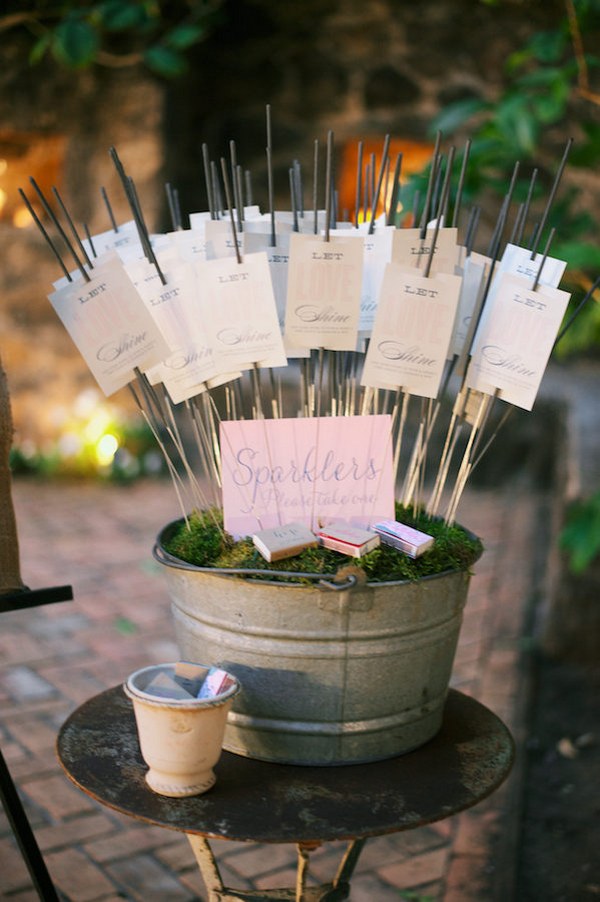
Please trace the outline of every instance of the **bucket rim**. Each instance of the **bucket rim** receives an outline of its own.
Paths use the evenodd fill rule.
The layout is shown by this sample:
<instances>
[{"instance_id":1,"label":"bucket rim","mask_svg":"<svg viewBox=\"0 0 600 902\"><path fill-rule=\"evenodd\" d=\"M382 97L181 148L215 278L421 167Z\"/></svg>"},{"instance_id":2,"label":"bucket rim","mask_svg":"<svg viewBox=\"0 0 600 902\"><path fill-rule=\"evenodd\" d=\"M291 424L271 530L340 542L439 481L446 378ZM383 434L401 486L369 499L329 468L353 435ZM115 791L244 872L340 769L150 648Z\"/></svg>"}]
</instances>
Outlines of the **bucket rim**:
<instances>
[{"instance_id":1,"label":"bucket rim","mask_svg":"<svg viewBox=\"0 0 600 902\"><path fill-rule=\"evenodd\" d=\"M325 574L261 569L202 567L183 560L169 553L163 544L186 519L182 517L171 521L164 525L157 535L152 551L154 559L164 566L184 571L202 573L228 579L238 579L246 583L257 583L263 586L275 586L279 588L310 589L315 587L299 582L300 579L310 579L319 587L338 591L355 587L358 583L357 577L352 574L345 575L340 583L337 573ZM413 582L430 581L454 574L468 572L471 566L479 560L484 548L469 566L462 569L449 568L438 573L429 574L413 579L378 581L366 581L365 585L371 588L383 586L405 585ZM461 525L466 535L472 540L481 541L477 535ZM266 574L286 578L287 582L265 578Z\"/></svg>"}]
</instances>

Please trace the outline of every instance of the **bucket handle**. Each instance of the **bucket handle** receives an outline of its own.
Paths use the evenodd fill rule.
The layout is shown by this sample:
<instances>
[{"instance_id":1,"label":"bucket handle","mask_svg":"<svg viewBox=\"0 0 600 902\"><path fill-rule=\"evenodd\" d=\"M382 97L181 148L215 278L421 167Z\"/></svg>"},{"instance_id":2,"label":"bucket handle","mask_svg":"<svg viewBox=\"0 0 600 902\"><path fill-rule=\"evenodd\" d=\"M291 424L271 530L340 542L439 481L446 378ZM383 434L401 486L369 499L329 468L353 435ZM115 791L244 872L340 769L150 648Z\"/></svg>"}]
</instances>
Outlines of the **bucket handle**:
<instances>
[{"instance_id":1,"label":"bucket handle","mask_svg":"<svg viewBox=\"0 0 600 902\"><path fill-rule=\"evenodd\" d=\"M301 572L259 569L235 568L201 567L182 560L171 555L159 544L155 543L152 551L154 559L160 563L180 570L209 573L221 576L262 576L261 582L272 582L264 579L265 575L290 579L309 579L315 582L321 587L333 591L341 591L353 588L358 584L358 577L354 574L345 574L342 580L337 581L335 573L325 577L321 574L312 572Z\"/></svg>"}]
</instances>

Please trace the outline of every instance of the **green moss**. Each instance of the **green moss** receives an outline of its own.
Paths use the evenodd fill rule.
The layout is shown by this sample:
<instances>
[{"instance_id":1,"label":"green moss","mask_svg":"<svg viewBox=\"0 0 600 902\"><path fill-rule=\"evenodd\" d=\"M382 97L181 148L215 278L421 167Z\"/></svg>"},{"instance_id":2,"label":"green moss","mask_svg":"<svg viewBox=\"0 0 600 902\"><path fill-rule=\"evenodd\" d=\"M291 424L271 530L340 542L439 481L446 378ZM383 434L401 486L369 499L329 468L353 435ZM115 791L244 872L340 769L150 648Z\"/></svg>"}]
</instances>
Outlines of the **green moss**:
<instances>
[{"instance_id":1,"label":"green moss","mask_svg":"<svg viewBox=\"0 0 600 902\"><path fill-rule=\"evenodd\" d=\"M182 520L163 540L165 550L172 555L196 566L235 569L265 570L265 578L274 579L270 571L285 571L296 581L305 582L293 575L299 573L320 573L331 576L344 566L351 563L365 570L369 582L412 580L450 570L468 570L481 555L483 548L481 541L458 525L449 526L441 519L431 519L421 512L416 516L411 508L404 508L396 504L396 518L401 522L434 536L435 542L432 548L415 560L387 546L383 545L358 560L321 547L306 550L294 557L269 563L262 558L250 539L236 541L222 532L222 511L194 512L189 518L189 529Z\"/></svg>"}]
</instances>

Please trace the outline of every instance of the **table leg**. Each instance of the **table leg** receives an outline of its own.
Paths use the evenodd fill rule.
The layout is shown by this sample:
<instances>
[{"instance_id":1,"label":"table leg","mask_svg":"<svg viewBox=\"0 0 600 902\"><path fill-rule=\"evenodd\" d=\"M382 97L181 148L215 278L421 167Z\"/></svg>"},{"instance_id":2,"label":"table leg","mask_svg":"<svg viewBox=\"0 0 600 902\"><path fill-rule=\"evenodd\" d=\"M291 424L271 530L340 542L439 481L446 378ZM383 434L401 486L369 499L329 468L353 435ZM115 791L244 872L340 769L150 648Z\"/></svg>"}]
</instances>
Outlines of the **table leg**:
<instances>
[{"instance_id":1,"label":"table leg","mask_svg":"<svg viewBox=\"0 0 600 902\"><path fill-rule=\"evenodd\" d=\"M209 894L209 902L220 902L223 898L223 893L225 890L218 866L208 840L201 836L193 834L187 834L191 846L195 856L202 876Z\"/></svg>"},{"instance_id":2,"label":"table leg","mask_svg":"<svg viewBox=\"0 0 600 902\"><path fill-rule=\"evenodd\" d=\"M350 841L333 882L309 888L307 882L310 860L310 852L320 846L319 842L297 844L297 872L295 888L283 888L267 890L237 890L224 886L216 860L208 840L195 834L187 834L208 892L208 902L343 902L349 898L350 888L350 879L366 840L362 839Z\"/></svg>"}]
</instances>

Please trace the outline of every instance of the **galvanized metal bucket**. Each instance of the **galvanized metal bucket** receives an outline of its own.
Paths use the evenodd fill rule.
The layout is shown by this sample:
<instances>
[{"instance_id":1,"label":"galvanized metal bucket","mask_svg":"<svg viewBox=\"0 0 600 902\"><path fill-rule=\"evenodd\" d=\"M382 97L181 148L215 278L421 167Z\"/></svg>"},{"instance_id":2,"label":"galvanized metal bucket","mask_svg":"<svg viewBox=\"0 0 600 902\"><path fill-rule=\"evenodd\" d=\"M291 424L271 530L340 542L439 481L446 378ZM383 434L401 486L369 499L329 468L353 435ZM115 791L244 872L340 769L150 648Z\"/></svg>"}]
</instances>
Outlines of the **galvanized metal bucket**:
<instances>
[{"instance_id":1,"label":"galvanized metal bucket","mask_svg":"<svg viewBox=\"0 0 600 902\"><path fill-rule=\"evenodd\" d=\"M426 743L440 729L468 588L469 572L452 571L414 581L366 583L363 572L353 566L341 569L334 581L320 580L317 574L305 574L318 581L313 586L252 579L253 571L220 571L192 566L168 554L163 544L179 523L174 521L159 533L153 556L164 566L181 658L197 661L209 661L236 675L244 687L229 713L223 748L231 752L265 761L307 765L335 765L375 761L403 754Z\"/></svg>"}]
</instances>

